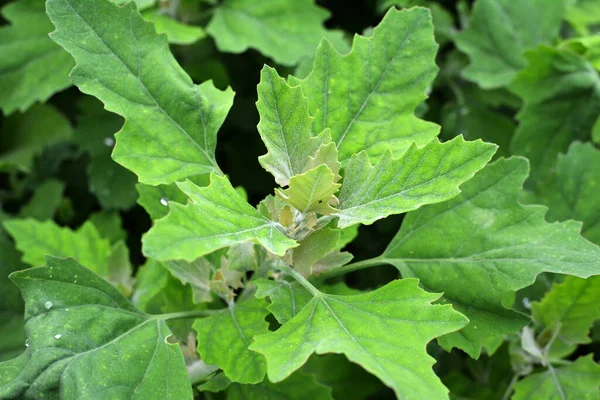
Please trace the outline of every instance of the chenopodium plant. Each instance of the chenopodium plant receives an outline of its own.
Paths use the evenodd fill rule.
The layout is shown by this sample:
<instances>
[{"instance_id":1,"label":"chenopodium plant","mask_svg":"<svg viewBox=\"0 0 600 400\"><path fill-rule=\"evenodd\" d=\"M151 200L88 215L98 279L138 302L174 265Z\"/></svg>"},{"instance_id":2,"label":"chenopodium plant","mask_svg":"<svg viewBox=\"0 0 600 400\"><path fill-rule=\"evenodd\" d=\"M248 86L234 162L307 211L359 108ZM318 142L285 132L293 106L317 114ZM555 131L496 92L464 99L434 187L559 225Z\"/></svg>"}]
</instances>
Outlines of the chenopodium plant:
<instances>
[{"instance_id":1,"label":"chenopodium plant","mask_svg":"<svg viewBox=\"0 0 600 400\"><path fill-rule=\"evenodd\" d=\"M139 273L149 282L155 269L163 268L192 289L196 310L150 316L133 305L118 289L76 261L47 256L47 265L13 273L10 278L21 289L26 305L27 348L21 356L0 365L0 395L4 398L193 398L192 384L202 383L200 390L226 390L230 399L294 391L294 396L331 398L331 391L299 370L312 354L339 353L377 377L401 398L446 399L449 393L431 369L434 361L424 347L435 338L446 351L456 347L477 359L483 348L492 354L507 334L514 334L528 323L527 317L508 308L511 293L532 284L541 271L568 274L583 278L600 273L600 249L580 236L580 222L546 223L544 206L522 206L517 200L529 170L525 158L501 159L487 166L497 147L481 141L467 142L461 136L441 144L436 138L440 128L413 115L436 74L432 19L427 9L390 10L370 37L356 36L350 53L341 56L326 39L318 47L312 72L304 79L281 78L273 68L264 67L258 87L259 132L268 152L258 160L280 186L255 208L232 185L215 161L216 135L233 101L233 90L217 90L210 81L196 86L171 55L165 35L157 35L152 24L143 20L133 4L118 7L107 0L47 0L47 12L56 28L51 37L77 61L70 78L81 91L101 99L106 109L126 118L111 157L138 175L140 201L157 220L143 239L143 253L151 260ZM349 264L352 256L342 249L355 237L357 226L407 212L398 234L380 257ZM343 284L329 285L327 278L381 264L393 264L403 276L371 292L360 292ZM197 356L183 355L170 330L171 320L194 319ZM139 285L132 299L141 297Z\"/></svg>"}]
</instances>

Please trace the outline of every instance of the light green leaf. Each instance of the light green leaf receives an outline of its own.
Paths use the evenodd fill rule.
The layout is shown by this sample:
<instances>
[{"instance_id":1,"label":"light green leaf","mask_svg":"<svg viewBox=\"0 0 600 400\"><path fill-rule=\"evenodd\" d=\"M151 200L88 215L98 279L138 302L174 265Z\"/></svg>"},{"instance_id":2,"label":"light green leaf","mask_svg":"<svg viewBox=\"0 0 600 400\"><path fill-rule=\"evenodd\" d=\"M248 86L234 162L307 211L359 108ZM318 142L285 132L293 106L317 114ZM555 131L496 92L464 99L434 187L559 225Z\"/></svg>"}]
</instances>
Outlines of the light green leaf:
<instances>
[{"instance_id":1,"label":"light green leaf","mask_svg":"<svg viewBox=\"0 0 600 400\"><path fill-rule=\"evenodd\" d=\"M342 185L335 183L335 175L327 165L320 165L320 166L298 175L291 178L289 184L289 188L285 190L276 190L276 193L300 212L304 214L314 212L325 215L329 215L338 211L331 206L337 205L338 201L335 194Z\"/></svg>"},{"instance_id":2,"label":"light green leaf","mask_svg":"<svg viewBox=\"0 0 600 400\"><path fill-rule=\"evenodd\" d=\"M482 344L515 332L528 323L528 318L504 307L509 295L532 284L539 273L549 272L586 277L600 273L600 249L580 236L581 223L573 221L549 224L544 220L545 206L522 206L517 200L528 171L528 163L523 157L506 160L502 159L489 165L461 187L462 194L447 202L424 207L406 215L399 231L382 256L382 260L397 267L404 277L417 277L425 289L436 292L444 292L443 302L452 304L459 311L469 318L470 322L462 331L437 339L444 348L459 347L474 358L479 356Z\"/></svg>"},{"instance_id":3,"label":"light green leaf","mask_svg":"<svg viewBox=\"0 0 600 400\"><path fill-rule=\"evenodd\" d=\"M282 382L276 383L272 383L268 379L257 385L248 385L234 384L229 387L227 391L227 400L303 400L307 399L316 400L332 400L331 388L318 383L313 375L297 372Z\"/></svg>"},{"instance_id":4,"label":"light green leaf","mask_svg":"<svg viewBox=\"0 0 600 400\"><path fill-rule=\"evenodd\" d=\"M182 260L164 262L163 265L172 275L184 284L189 284L192 289L195 303L208 302L214 300L211 294L210 281L216 269L209 261L204 258L199 258L192 262L186 262Z\"/></svg>"},{"instance_id":5,"label":"light green leaf","mask_svg":"<svg viewBox=\"0 0 600 400\"><path fill-rule=\"evenodd\" d=\"M251 242L244 242L230 247L227 253L228 265L228 269L235 271L256 271L260 266L263 256L262 251L259 255L260 250L258 246Z\"/></svg>"},{"instance_id":6,"label":"light green leaf","mask_svg":"<svg viewBox=\"0 0 600 400\"><path fill-rule=\"evenodd\" d=\"M516 400L570 400L597 399L600 388L600 366L593 359L591 354L587 356L578 358L574 363L560 368L555 368L556 374L557 384L550 371L541 372L533 374L520 381L514 387L515 393L511 399Z\"/></svg>"},{"instance_id":7,"label":"light green leaf","mask_svg":"<svg viewBox=\"0 0 600 400\"><path fill-rule=\"evenodd\" d=\"M268 315L265 301L253 298L235 303L232 303L218 314L207 318L197 319L193 326L198 335L198 351L203 361L218 365L224 372L226 376L234 382L245 383L262 383L266 370L266 363L263 356L247 349L255 335L269 332L268 325L264 318Z\"/></svg>"},{"instance_id":8,"label":"light green leaf","mask_svg":"<svg viewBox=\"0 0 600 400\"><path fill-rule=\"evenodd\" d=\"M72 54L78 64L71 73L72 80L82 92L95 96L103 102L107 110L121 115L127 121L117 136L117 143L112 155L115 160L138 175L140 182L153 185L170 183L191 176L219 170L215 160L216 135L233 101L233 93L230 89L223 91L217 90L210 81L196 86L170 53L165 35L156 35L153 24L144 21L132 3L119 8L106 0L49 0L47 4L48 15L57 28L50 37Z\"/></svg>"},{"instance_id":9,"label":"light green leaf","mask_svg":"<svg viewBox=\"0 0 600 400\"><path fill-rule=\"evenodd\" d=\"M268 150L267 154L259 157L259 161L265 170L273 174L277 183L281 186L287 186L291 178L321 164L333 162L329 158L338 154L328 146L325 150L320 147L332 140L326 131L315 137L311 137L311 126L314 119L308 115L308 101L299 87L290 87L277 73L275 69L265 66L261 72L261 81L257 88L258 92L258 100L256 104L260 115L260 119L257 129ZM319 158L320 163L310 157Z\"/></svg>"},{"instance_id":10,"label":"light green leaf","mask_svg":"<svg viewBox=\"0 0 600 400\"><path fill-rule=\"evenodd\" d=\"M132 277L133 269L130 261L129 250L124 241L119 241L113 245L106 263L107 269L106 280L108 281L120 290L125 296L129 297L132 293L133 281Z\"/></svg>"},{"instance_id":11,"label":"light green leaf","mask_svg":"<svg viewBox=\"0 0 600 400\"><path fill-rule=\"evenodd\" d=\"M600 319L600 276L595 276L585 279L569 276L563 283L555 284L541 301L532 303L532 315L535 321L543 327L550 329L554 333L558 328L558 338L567 344L571 345L591 342L589 335L592 326L596 320ZM560 323L560 329L556 325Z\"/></svg>"},{"instance_id":12,"label":"light green leaf","mask_svg":"<svg viewBox=\"0 0 600 400\"><path fill-rule=\"evenodd\" d=\"M127 232L123 229L120 214L115 211L101 211L91 215L89 219L102 237L108 239L113 244L120 241L125 241L127 237Z\"/></svg>"},{"instance_id":13,"label":"light green leaf","mask_svg":"<svg viewBox=\"0 0 600 400\"><path fill-rule=\"evenodd\" d=\"M313 272L312 267L319 261L337 248L340 237L340 230L336 230L328 228L324 228L316 231L308 236L300 242L300 245L292 250L293 267L305 276L310 276Z\"/></svg>"},{"instance_id":14,"label":"light green leaf","mask_svg":"<svg viewBox=\"0 0 600 400\"><path fill-rule=\"evenodd\" d=\"M371 37L355 36L352 50L346 56L341 56L328 41L323 41L318 48L312 73L304 81L290 76L290 84L301 86L304 94L308 97L310 114L314 117L313 132L318 133L330 127L332 137L338 148L341 163L364 149L374 162L389 149L396 158L404 153L413 142L423 146L439 133L439 126L419 119L414 114L415 109L426 99L425 92L432 82L437 72L435 61L437 46L433 38L433 28L429 11L423 8L400 11L391 8Z\"/></svg>"},{"instance_id":15,"label":"light green leaf","mask_svg":"<svg viewBox=\"0 0 600 400\"><path fill-rule=\"evenodd\" d=\"M470 57L471 63L463 73L466 78L477 83L483 88L489 89L507 86L519 70L523 69L527 64L524 54L526 50L534 48L541 44L550 44L558 35L564 13L564 0L479 0L475 3L468 27L455 37L456 46Z\"/></svg>"},{"instance_id":16,"label":"light green leaf","mask_svg":"<svg viewBox=\"0 0 600 400\"><path fill-rule=\"evenodd\" d=\"M75 231L67 227L60 227L51 220L39 221L32 219L14 219L3 222L5 229L15 240L17 248L23 252L23 261L34 267L44 265L47 255L58 257L72 257L82 264L86 265L94 272L104 277L108 275L107 261L111 251L111 246L109 241L101 237L93 223L88 222Z\"/></svg>"},{"instance_id":17,"label":"light green leaf","mask_svg":"<svg viewBox=\"0 0 600 400\"><path fill-rule=\"evenodd\" d=\"M594 125L600 112L600 78L597 71L582 57L566 49L558 50L545 47L541 47L527 54L529 65L517 75L510 89L523 98L524 105L517 117L520 123L511 144L513 153L525 156L531 161L531 182L536 183L556 164L557 154L566 152L571 142L578 140L586 141L590 136Z\"/></svg>"},{"instance_id":18,"label":"light green leaf","mask_svg":"<svg viewBox=\"0 0 600 400\"><path fill-rule=\"evenodd\" d=\"M312 298L311 294L297 283L284 280L269 280L262 278L253 281L257 287L255 296L259 298L269 297L271 303L267 308L273 315L279 323L283 324L295 317Z\"/></svg>"},{"instance_id":19,"label":"light green leaf","mask_svg":"<svg viewBox=\"0 0 600 400\"><path fill-rule=\"evenodd\" d=\"M132 207L138 198L135 186L137 179L136 175L121 166L111 159L111 154L115 142L114 135L123 124L123 119L116 115L105 111L100 102L90 97L84 97L78 104L80 112L77 118L78 125L74 132L74 138L80 147L90 155L90 163L88 171L90 191L95 194L102 207L108 209L127 209Z\"/></svg>"},{"instance_id":20,"label":"light green leaf","mask_svg":"<svg viewBox=\"0 0 600 400\"><path fill-rule=\"evenodd\" d=\"M313 288L312 293L314 297L296 316L284 324L275 332L257 336L250 348L266 355L269 380L279 382L303 365L312 353L343 353L353 362L357 363L376 376L393 389L400 399L409 396L426 399L447 399L447 391L431 369L434 360L425 352L425 345L434 338L464 326L466 319L448 306L430 305L439 296L425 292L418 288L418 280L396 280L372 292L353 296L327 295Z\"/></svg>"},{"instance_id":21,"label":"light green leaf","mask_svg":"<svg viewBox=\"0 0 600 400\"><path fill-rule=\"evenodd\" d=\"M600 203L597 199L600 188L600 150L595 149L593 145L576 142L570 146L567 155L559 154L556 167L549 174L548 178L534 188L534 192L526 196L524 200L529 203L543 204L549 207L546 219L551 222L572 219L583 222L582 235L589 240L600 246Z\"/></svg>"},{"instance_id":22,"label":"light green leaf","mask_svg":"<svg viewBox=\"0 0 600 400\"><path fill-rule=\"evenodd\" d=\"M165 14L162 14L154 10L153 10L142 13L145 20L152 22L155 26L157 33L167 35L169 43L181 45L188 45L192 44L206 36L205 31L200 27L187 25L176 20Z\"/></svg>"},{"instance_id":23,"label":"light green leaf","mask_svg":"<svg viewBox=\"0 0 600 400\"><path fill-rule=\"evenodd\" d=\"M258 3L253 0L224 0L214 11L213 17L206 30L214 39L219 50L223 52L241 53L250 48L256 49L280 64L291 66L296 64L303 58L312 57L315 48L323 37L328 35L322 24L330 16L326 10L314 5L314 0L281 1L277 0L263 0Z\"/></svg>"},{"instance_id":24,"label":"light green leaf","mask_svg":"<svg viewBox=\"0 0 600 400\"><path fill-rule=\"evenodd\" d=\"M71 135L71 126L66 118L50 105L36 105L23 114L16 114L8 118L4 122L0 139L0 171L4 171L15 167L27 172L31 170L35 156L41 153L43 149L63 140L68 139Z\"/></svg>"},{"instance_id":25,"label":"light green leaf","mask_svg":"<svg viewBox=\"0 0 600 400\"><path fill-rule=\"evenodd\" d=\"M41 183L36 187L33 195L29 201L20 209L20 216L26 218L32 218L40 220L53 219L62 199L65 185L62 181L51 179Z\"/></svg>"},{"instance_id":26,"label":"light green leaf","mask_svg":"<svg viewBox=\"0 0 600 400\"><path fill-rule=\"evenodd\" d=\"M187 200L187 196L179 189L175 183L164 185L152 186L139 183L136 185L136 189L139 195L137 202L145 209L153 220L159 219L167 215L170 208L169 206L173 203L185 204Z\"/></svg>"},{"instance_id":27,"label":"light green leaf","mask_svg":"<svg viewBox=\"0 0 600 400\"><path fill-rule=\"evenodd\" d=\"M4 6L1 11L2 17L12 25L0 27L0 89L0 107L6 116L17 110L23 112L36 102L42 102L46 100L53 94L70 86L69 71L73 68L74 64L70 56L48 38L48 34L52 29L52 25L45 14L44 1L36 0L18 0Z\"/></svg>"},{"instance_id":28,"label":"light green leaf","mask_svg":"<svg viewBox=\"0 0 600 400\"><path fill-rule=\"evenodd\" d=\"M148 259L144 265L139 268L136 275L135 289L131 301L136 307L145 312L151 312L151 305L157 297L164 293L164 289L168 286L170 280L174 280L163 264L157 261Z\"/></svg>"},{"instance_id":29,"label":"light green leaf","mask_svg":"<svg viewBox=\"0 0 600 400\"><path fill-rule=\"evenodd\" d=\"M171 212L164 218L155 222L154 227L143 237L143 251L146 256L160 260L175 260L180 259L191 261L221 248L247 241L252 241L261 245L271 252L281 256L290 248L297 246L296 242L286 237L279 229L278 224L265 218L254 208L242 199L226 178L212 173L209 187L201 188L189 181L176 184L190 199L186 207L176 203L171 205Z\"/></svg>"},{"instance_id":30,"label":"light green leaf","mask_svg":"<svg viewBox=\"0 0 600 400\"><path fill-rule=\"evenodd\" d=\"M112 286L90 271L73 260L48 257L48 265L11 274L11 278L21 290L26 303L26 330L29 346L20 360L20 371L16 377L0 386L0 398L40 398L45 397L67 399L102 398L144 398L193 399L183 357L178 344L169 344L166 339L171 334L164 320L153 318L139 311Z\"/></svg>"},{"instance_id":31,"label":"light green leaf","mask_svg":"<svg viewBox=\"0 0 600 400\"><path fill-rule=\"evenodd\" d=\"M339 227L343 228L357 223L368 224L392 214L401 214L418 208L426 204L441 202L450 199L460 193L458 186L469 179L492 158L497 146L479 141L465 142L461 136L442 144L437 139L420 149L414 144L400 159L394 159L390 152L384 154L376 165L372 166L365 151L351 157L345 170L343 183L339 197Z\"/></svg>"},{"instance_id":32,"label":"light green leaf","mask_svg":"<svg viewBox=\"0 0 600 400\"><path fill-rule=\"evenodd\" d=\"M596 32L590 32L590 27L594 30L596 30L594 26L600 23L600 3L595 0L566 0L567 9L565 18L578 33L582 35L588 35Z\"/></svg>"}]
</instances>

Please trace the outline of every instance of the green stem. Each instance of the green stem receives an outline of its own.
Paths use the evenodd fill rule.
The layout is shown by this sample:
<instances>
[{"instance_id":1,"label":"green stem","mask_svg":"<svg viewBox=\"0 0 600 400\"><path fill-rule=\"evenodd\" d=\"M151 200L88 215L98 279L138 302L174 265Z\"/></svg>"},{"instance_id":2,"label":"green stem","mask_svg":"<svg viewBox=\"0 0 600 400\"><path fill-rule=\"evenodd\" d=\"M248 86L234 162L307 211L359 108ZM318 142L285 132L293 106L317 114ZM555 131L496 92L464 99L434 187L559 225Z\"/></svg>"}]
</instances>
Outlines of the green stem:
<instances>
[{"instance_id":1,"label":"green stem","mask_svg":"<svg viewBox=\"0 0 600 400\"><path fill-rule=\"evenodd\" d=\"M307 290L315 297L319 297L323 294L317 289L303 276L297 271L291 267L284 265L279 265L276 267L286 274L291 276L301 285Z\"/></svg>"},{"instance_id":2,"label":"green stem","mask_svg":"<svg viewBox=\"0 0 600 400\"><path fill-rule=\"evenodd\" d=\"M520 375L519 373L515 373L512 378L506 390L505 391L503 396L501 400L507 400L509 399L511 394L512 394L514 385L516 384L518 380Z\"/></svg>"},{"instance_id":3,"label":"green stem","mask_svg":"<svg viewBox=\"0 0 600 400\"><path fill-rule=\"evenodd\" d=\"M351 272L368 268L387 264L386 259L382 257L375 257L375 258L363 260L361 261L348 264L340 268L335 269L318 276L319 279L327 279L335 277Z\"/></svg>"},{"instance_id":4,"label":"green stem","mask_svg":"<svg viewBox=\"0 0 600 400\"><path fill-rule=\"evenodd\" d=\"M183 319L188 319L200 317L206 317L218 314L222 311L220 310L194 310L190 311L185 311L181 312L171 313L152 315L152 319L168 320Z\"/></svg>"}]
</instances>

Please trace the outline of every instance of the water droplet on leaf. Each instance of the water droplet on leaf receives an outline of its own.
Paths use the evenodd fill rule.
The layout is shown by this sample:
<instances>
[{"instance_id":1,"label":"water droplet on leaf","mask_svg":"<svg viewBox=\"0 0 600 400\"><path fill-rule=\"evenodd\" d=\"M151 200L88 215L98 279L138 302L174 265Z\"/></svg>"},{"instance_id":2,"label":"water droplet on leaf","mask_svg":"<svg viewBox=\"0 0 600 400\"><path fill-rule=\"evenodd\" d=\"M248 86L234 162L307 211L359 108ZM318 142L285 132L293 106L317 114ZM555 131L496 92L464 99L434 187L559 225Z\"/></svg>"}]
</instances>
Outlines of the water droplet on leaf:
<instances>
[{"instance_id":1,"label":"water droplet on leaf","mask_svg":"<svg viewBox=\"0 0 600 400\"><path fill-rule=\"evenodd\" d=\"M167 198L163 197L160 199L160 203L164 206L168 206L169 203L168 202Z\"/></svg>"},{"instance_id":2,"label":"water droplet on leaf","mask_svg":"<svg viewBox=\"0 0 600 400\"><path fill-rule=\"evenodd\" d=\"M25 343L25 347L29 347L29 339L26 339Z\"/></svg>"},{"instance_id":3,"label":"water droplet on leaf","mask_svg":"<svg viewBox=\"0 0 600 400\"><path fill-rule=\"evenodd\" d=\"M53 305L53 303L49 301L48 301L44 303L45 308L47 309L51 309Z\"/></svg>"},{"instance_id":4,"label":"water droplet on leaf","mask_svg":"<svg viewBox=\"0 0 600 400\"><path fill-rule=\"evenodd\" d=\"M109 147L112 147L114 145L115 141L112 137L106 137L104 140L104 144Z\"/></svg>"},{"instance_id":5,"label":"water droplet on leaf","mask_svg":"<svg viewBox=\"0 0 600 400\"><path fill-rule=\"evenodd\" d=\"M61 334L57 334L53 337L55 337L55 339L59 339L63 336Z\"/></svg>"}]
</instances>

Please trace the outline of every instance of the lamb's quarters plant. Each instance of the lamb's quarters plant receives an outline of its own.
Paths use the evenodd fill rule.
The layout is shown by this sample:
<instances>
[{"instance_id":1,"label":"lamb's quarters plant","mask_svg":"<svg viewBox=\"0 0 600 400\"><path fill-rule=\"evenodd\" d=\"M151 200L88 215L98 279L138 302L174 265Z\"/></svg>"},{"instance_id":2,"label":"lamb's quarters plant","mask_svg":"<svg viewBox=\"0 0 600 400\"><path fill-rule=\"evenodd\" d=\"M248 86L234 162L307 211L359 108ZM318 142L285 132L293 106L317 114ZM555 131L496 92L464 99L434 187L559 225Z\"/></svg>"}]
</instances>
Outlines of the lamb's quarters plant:
<instances>
[{"instance_id":1,"label":"lamb's quarters plant","mask_svg":"<svg viewBox=\"0 0 600 400\"><path fill-rule=\"evenodd\" d=\"M0 133L0 181L7 184L0 191L0 399L122 399L367 399L595 399L600 391L598 356L600 305L600 162L599 41L595 35L600 18L596 0L476 0L472 8L462 1L452 10L447 3L428 0L383 0L365 3L360 25L345 24L350 14L324 2L309 0L135 0L46 0L19 0L1 8L7 25L0 28L0 85ZM348 41L345 31L361 32Z\"/></svg>"}]
</instances>

